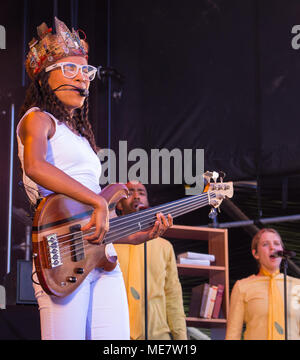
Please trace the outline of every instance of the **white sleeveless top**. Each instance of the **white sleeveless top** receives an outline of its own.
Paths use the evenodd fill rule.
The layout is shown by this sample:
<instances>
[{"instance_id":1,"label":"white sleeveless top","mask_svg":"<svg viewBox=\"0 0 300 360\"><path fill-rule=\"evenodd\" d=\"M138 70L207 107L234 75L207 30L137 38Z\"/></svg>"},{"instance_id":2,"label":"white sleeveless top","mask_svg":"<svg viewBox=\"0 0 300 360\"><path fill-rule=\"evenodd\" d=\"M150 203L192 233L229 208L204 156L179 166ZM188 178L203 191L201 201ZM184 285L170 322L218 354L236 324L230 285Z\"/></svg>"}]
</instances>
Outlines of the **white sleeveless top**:
<instances>
[{"instance_id":1,"label":"white sleeveless top","mask_svg":"<svg viewBox=\"0 0 300 360\"><path fill-rule=\"evenodd\" d=\"M46 161L63 171L68 175L82 184L94 192L98 194L101 190L99 183L101 172L101 164L99 159L91 147L87 139L73 132L63 123L58 120L50 113L44 112L52 118L55 124L55 134L48 141L48 146L47 150ZM23 180L26 192L31 202L35 204L38 198L47 196L53 192L33 182L24 172L24 147L19 136L19 128L22 121L26 115L33 111L41 111L36 106L27 111L21 119L17 127L18 154L21 164L23 172Z\"/></svg>"}]
</instances>

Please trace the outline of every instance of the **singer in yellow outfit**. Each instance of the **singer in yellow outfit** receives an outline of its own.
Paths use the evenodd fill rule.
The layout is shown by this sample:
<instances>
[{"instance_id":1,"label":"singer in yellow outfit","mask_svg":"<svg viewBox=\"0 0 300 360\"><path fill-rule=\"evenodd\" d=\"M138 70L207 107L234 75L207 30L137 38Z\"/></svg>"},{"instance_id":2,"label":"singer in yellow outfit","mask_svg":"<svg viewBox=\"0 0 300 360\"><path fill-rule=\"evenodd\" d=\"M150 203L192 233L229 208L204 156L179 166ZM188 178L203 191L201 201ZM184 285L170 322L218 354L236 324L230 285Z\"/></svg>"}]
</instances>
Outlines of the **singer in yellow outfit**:
<instances>
[{"instance_id":1,"label":"singer in yellow outfit","mask_svg":"<svg viewBox=\"0 0 300 360\"><path fill-rule=\"evenodd\" d=\"M240 340L242 336L243 324L247 324L243 336L245 340L285 340L284 301L284 276L279 271L281 261L281 257L274 257L275 252L284 250L280 235L273 229L261 229L255 236L252 241L252 253L259 265L259 271L257 275L253 275L247 278L237 281L232 289L226 335L226 340ZM293 340L300 339L300 280L289 276L287 277L288 339Z\"/></svg>"},{"instance_id":2,"label":"singer in yellow outfit","mask_svg":"<svg viewBox=\"0 0 300 360\"><path fill-rule=\"evenodd\" d=\"M187 340L187 333L185 315L183 307L182 292L181 285L179 281L174 251L170 242L162 238L158 237L147 243L147 257L148 323L148 340ZM128 300L130 321L130 338L136 340L141 340L145 339L144 263L144 244L134 246L123 244L117 244L115 246L126 287ZM127 186L129 190L129 199L124 199L118 204L118 208L122 215L131 213L140 210L149 206L146 188L140 182L129 182Z\"/></svg>"}]
</instances>

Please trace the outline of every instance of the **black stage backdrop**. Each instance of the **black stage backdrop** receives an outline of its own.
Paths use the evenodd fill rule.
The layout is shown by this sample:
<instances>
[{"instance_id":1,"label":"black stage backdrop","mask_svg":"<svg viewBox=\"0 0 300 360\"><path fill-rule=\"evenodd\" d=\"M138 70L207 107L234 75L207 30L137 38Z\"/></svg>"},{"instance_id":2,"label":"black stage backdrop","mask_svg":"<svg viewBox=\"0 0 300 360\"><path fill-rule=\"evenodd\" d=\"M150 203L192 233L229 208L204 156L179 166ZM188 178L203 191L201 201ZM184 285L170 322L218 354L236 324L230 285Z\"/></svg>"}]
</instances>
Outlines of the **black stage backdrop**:
<instances>
[{"instance_id":1,"label":"black stage backdrop","mask_svg":"<svg viewBox=\"0 0 300 360\"><path fill-rule=\"evenodd\" d=\"M27 0L21 1L12 0L1 4L0 24L6 28L6 50L0 50L1 156L1 258L6 260L8 209L10 110L13 102L16 107L16 117L29 82L24 72L23 64L28 42L36 35L35 27L44 21L52 27L54 14L71 26L85 30L90 47L90 64L108 66L122 75L123 81L116 77L95 80L91 87L90 106L90 118L100 147L113 149L118 156L120 141L126 141L128 153L134 149L144 149L150 158L151 149L194 149L204 149L204 170L223 170L230 181L276 179L280 182L283 177L296 177L300 169L299 127L298 122L300 110L298 104L300 64L300 50L292 48L292 27L300 23L300 5L298 0L214 0L165 1L151 0L97 0L46 1ZM171 175L171 185L161 184L152 187L151 197L152 203L159 203L184 196L184 184L173 184ZM17 258L24 258L24 252L20 246L24 241L24 220L13 213L12 242L12 277ZM22 189L19 185L20 175L15 141L13 188L13 204L15 208L30 211ZM208 222L206 211L198 213L195 219L190 215L182 222L204 224ZM1 260L1 275L5 274L6 262ZM281 187L276 194L281 198Z\"/></svg>"}]
</instances>

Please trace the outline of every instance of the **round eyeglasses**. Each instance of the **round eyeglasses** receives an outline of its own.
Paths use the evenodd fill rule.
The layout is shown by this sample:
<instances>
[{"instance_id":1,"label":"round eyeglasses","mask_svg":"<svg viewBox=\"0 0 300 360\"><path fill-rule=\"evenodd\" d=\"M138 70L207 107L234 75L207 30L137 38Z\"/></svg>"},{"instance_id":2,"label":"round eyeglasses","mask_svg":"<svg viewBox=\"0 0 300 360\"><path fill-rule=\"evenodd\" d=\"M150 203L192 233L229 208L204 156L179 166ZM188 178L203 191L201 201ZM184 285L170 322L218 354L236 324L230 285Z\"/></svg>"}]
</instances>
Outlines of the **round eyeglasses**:
<instances>
[{"instance_id":1,"label":"round eyeglasses","mask_svg":"<svg viewBox=\"0 0 300 360\"><path fill-rule=\"evenodd\" d=\"M97 68L91 65L81 65L74 63L64 62L60 62L62 63L58 63L48 66L45 70L45 72L48 72L60 67L63 74L66 78L74 78L78 73L79 69L80 69L83 79L90 81L94 80L95 76L97 72Z\"/></svg>"}]
</instances>

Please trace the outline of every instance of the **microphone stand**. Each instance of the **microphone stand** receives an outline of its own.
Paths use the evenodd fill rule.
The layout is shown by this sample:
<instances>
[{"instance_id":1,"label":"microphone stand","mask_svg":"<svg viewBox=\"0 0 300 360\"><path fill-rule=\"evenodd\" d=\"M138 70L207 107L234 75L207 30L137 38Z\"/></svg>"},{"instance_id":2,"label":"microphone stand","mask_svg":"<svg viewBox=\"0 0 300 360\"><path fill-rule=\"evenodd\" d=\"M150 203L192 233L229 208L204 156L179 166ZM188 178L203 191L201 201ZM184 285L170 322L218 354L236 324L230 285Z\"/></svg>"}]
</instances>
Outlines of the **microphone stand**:
<instances>
[{"instance_id":1,"label":"microphone stand","mask_svg":"<svg viewBox=\"0 0 300 360\"><path fill-rule=\"evenodd\" d=\"M147 240L144 244L144 287L145 311L145 340L148 340L148 302L147 283Z\"/></svg>"},{"instance_id":2,"label":"microphone stand","mask_svg":"<svg viewBox=\"0 0 300 360\"><path fill-rule=\"evenodd\" d=\"M285 340L288 340L288 322L287 317L288 319L287 312L287 270L288 266L287 257L285 256L281 259L283 259L284 279L284 311L285 329Z\"/></svg>"},{"instance_id":3,"label":"microphone stand","mask_svg":"<svg viewBox=\"0 0 300 360\"><path fill-rule=\"evenodd\" d=\"M283 255L282 258L283 262L284 276L284 308L285 328L285 340L288 340L288 318L287 299L287 274L288 264L296 272L299 277L300 275L300 268L289 258L291 257L287 255Z\"/></svg>"},{"instance_id":4,"label":"microphone stand","mask_svg":"<svg viewBox=\"0 0 300 360\"><path fill-rule=\"evenodd\" d=\"M147 242L148 241L144 242L144 300L145 320L145 340L148 340L148 303L147 278ZM141 206L138 206L136 209L137 212L145 208Z\"/></svg>"}]
</instances>

